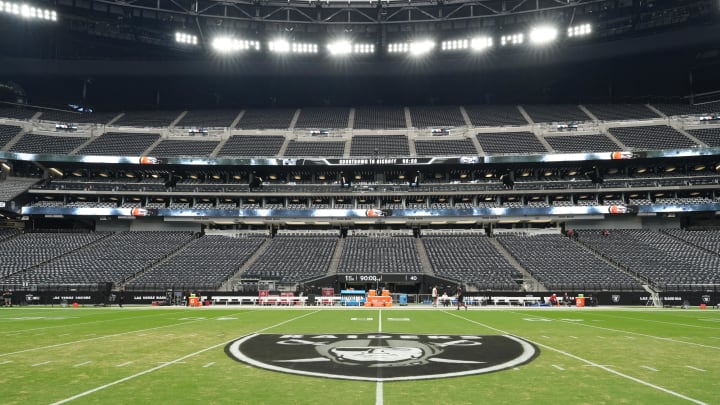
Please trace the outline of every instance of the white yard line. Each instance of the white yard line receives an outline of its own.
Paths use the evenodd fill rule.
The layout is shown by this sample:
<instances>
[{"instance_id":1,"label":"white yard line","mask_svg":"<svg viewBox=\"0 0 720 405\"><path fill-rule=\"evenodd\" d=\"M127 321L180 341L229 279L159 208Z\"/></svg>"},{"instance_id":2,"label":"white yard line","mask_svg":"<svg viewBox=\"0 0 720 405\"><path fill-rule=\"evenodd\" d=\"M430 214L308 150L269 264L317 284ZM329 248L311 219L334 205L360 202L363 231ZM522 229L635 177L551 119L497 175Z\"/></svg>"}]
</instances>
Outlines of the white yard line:
<instances>
[{"instance_id":1,"label":"white yard line","mask_svg":"<svg viewBox=\"0 0 720 405\"><path fill-rule=\"evenodd\" d=\"M559 319L558 322L570 323L575 326L581 326L603 330L615 332L622 334L628 334L656 339L660 340L689 345L712 349L716 350L720 350L720 347L698 343L657 336L642 333L610 328L587 324L588 323L571 322L564 321ZM624 336L629 339L633 339L633 336Z\"/></svg>"},{"instance_id":2,"label":"white yard line","mask_svg":"<svg viewBox=\"0 0 720 405\"><path fill-rule=\"evenodd\" d=\"M140 318L153 317L157 316L166 315L169 313L182 313L183 312L179 311L174 312L168 312L132 317L116 318L83 322L71 324L64 323L61 325L55 325L51 326L17 330L13 331L6 331L2 333L7 335L11 333L15 334L28 332L42 330L73 327L83 325L102 323L119 321L139 319ZM101 315L101 313L96 313L94 314L87 314L87 316ZM56 311L53 315L57 315Z\"/></svg>"},{"instance_id":3,"label":"white yard line","mask_svg":"<svg viewBox=\"0 0 720 405\"><path fill-rule=\"evenodd\" d=\"M129 361L116 365L116 367L123 367L129 365L133 363L133 361Z\"/></svg>"},{"instance_id":4,"label":"white yard line","mask_svg":"<svg viewBox=\"0 0 720 405\"><path fill-rule=\"evenodd\" d=\"M73 367L79 367L92 363L92 361L86 361L82 363L75 364Z\"/></svg>"},{"instance_id":5,"label":"white yard line","mask_svg":"<svg viewBox=\"0 0 720 405\"><path fill-rule=\"evenodd\" d=\"M594 362L556 348L524 338L523 339L543 348L550 350L574 359L589 365L594 366L602 370L620 377L654 389L685 400L700 405L709 405L706 403L669 389L663 387L620 372ZM500 333L515 336L514 334L473 320L451 312L446 312L451 315L475 324ZM576 325L579 323L572 323Z\"/></svg>"},{"instance_id":6,"label":"white yard line","mask_svg":"<svg viewBox=\"0 0 720 405\"><path fill-rule=\"evenodd\" d=\"M33 367L35 367L47 364L51 362L52 361L46 361L42 362L30 365Z\"/></svg>"},{"instance_id":7,"label":"white yard line","mask_svg":"<svg viewBox=\"0 0 720 405\"><path fill-rule=\"evenodd\" d=\"M553 364L552 367L553 367L561 371L565 371L565 369L558 365Z\"/></svg>"},{"instance_id":8,"label":"white yard line","mask_svg":"<svg viewBox=\"0 0 720 405\"><path fill-rule=\"evenodd\" d=\"M706 370L699 368L688 365L687 365L684 367L697 371L702 372L706 372Z\"/></svg>"},{"instance_id":9,"label":"white yard line","mask_svg":"<svg viewBox=\"0 0 720 405\"><path fill-rule=\"evenodd\" d=\"M657 323L666 324L677 326L705 329L718 330L718 327L706 326L688 324L682 323L663 321L648 319L637 318L631 317L627 317L612 315L605 313L600 315L612 318L623 319L637 321Z\"/></svg>"},{"instance_id":10,"label":"white yard line","mask_svg":"<svg viewBox=\"0 0 720 405\"><path fill-rule=\"evenodd\" d=\"M210 367L215 364L215 362L211 362L206 364L202 367L204 368L206 368Z\"/></svg>"},{"instance_id":11,"label":"white yard line","mask_svg":"<svg viewBox=\"0 0 720 405\"><path fill-rule=\"evenodd\" d=\"M159 329L177 326L185 324L199 322L194 320L190 321L173 324L138 330L131 331L108 335L85 339L78 340L56 344L38 347L5 353L0 353L0 357L42 350L66 346L78 343L82 343L109 338L127 335L139 332Z\"/></svg>"},{"instance_id":12,"label":"white yard line","mask_svg":"<svg viewBox=\"0 0 720 405\"><path fill-rule=\"evenodd\" d=\"M181 357L166 363L137 373L109 383L91 389L53 403L50 405L58 405L70 402L75 400L122 383L164 368L170 365L178 363L190 358L211 350L225 345L237 339L237 337L234 338ZM302 318L318 312L318 310L299 316L259 330L253 333L259 333L285 324Z\"/></svg>"},{"instance_id":13,"label":"white yard line","mask_svg":"<svg viewBox=\"0 0 720 405\"><path fill-rule=\"evenodd\" d=\"M376 394L375 405L383 405L384 401L383 387L383 383L379 380L376 384ZM378 318L378 333L382 333L382 311L383 310L379 309Z\"/></svg>"},{"instance_id":14,"label":"white yard line","mask_svg":"<svg viewBox=\"0 0 720 405\"><path fill-rule=\"evenodd\" d=\"M651 371L656 372L660 371L659 370L652 367L647 366L643 365L639 367Z\"/></svg>"}]
</instances>

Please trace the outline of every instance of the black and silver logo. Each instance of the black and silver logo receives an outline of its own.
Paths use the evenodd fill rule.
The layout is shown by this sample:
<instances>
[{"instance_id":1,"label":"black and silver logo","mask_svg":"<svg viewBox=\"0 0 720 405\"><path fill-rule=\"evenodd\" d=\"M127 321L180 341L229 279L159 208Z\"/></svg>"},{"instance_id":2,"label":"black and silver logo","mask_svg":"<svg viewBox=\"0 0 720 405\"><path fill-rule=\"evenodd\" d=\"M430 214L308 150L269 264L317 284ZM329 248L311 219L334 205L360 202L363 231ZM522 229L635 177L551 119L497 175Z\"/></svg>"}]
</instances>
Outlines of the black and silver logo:
<instances>
[{"instance_id":1,"label":"black and silver logo","mask_svg":"<svg viewBox=\"0 0 720 405\"><path fill-rule=\"evenodd\" d=\"M619 303L620 301L621 296L618 294L612 294L611 297L612 303Z\"/></svg>"},{"instance_id":2,"label":"black and silver logo","mask_svg":"<svg viewBox=\"0 0 720 405\"><path fill-rule=\"evenodd\" d=\"M531 362L540 352L533 344L511 335L426 335L379 333L375 334L325 334L317 335L295 334L252 334L232 342L226 346L226 353L234 359L267 370L318 377L368 381L396 381L455 377L493 372L511 368Z\"/></svg>"}]
</instances>

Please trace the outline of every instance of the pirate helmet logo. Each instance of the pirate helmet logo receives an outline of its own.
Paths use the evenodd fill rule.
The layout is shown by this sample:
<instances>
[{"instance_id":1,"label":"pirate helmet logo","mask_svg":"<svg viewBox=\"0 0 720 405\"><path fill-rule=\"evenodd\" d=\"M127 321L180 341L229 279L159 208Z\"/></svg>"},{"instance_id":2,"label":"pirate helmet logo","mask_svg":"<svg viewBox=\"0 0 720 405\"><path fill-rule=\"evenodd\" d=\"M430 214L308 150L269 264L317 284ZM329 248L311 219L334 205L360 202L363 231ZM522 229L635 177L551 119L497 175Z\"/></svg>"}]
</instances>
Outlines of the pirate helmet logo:
<instances>
[{"instance_id":1,"label":"pirate helmet logo","mask_svg":"<svg viewBox=\"0 0 720 405\"><path fill-rule=\"evenodd\" d=\"M531 343L511 335L415 335L384 333L380 334L338 334L302 335L253 334L243 337L228 344L225 350L229 356L241 362L267 370L317 377L369 381L397 381L457 377L499 371L516 367L532 361L540 351Z\"/></svg>"}]
</instances>

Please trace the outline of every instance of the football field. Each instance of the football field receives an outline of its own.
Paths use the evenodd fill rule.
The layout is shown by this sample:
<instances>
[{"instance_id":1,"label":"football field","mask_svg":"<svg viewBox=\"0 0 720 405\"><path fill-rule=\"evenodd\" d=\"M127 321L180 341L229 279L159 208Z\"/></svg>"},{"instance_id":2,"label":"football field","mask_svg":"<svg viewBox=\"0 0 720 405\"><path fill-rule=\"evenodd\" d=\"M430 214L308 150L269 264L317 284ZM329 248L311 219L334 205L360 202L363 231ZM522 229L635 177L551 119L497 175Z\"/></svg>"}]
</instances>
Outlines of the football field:
<instances>
[{"instance_id":1,"label":"football field","mask_svg":"<svg viewBox=\"0 0 720 405\"><path fill-rule=\"evenodd\" d=\"M329 307L263 308L241 306L224 308L147 307L103 308L61 308L29 307L0 309L0 404L178 404L182 403L227 404L630 404L720 404L720 311L711 309L579 308L473 308L462 310L419 307L367 308Z\"/></svg>"}]
</instances>

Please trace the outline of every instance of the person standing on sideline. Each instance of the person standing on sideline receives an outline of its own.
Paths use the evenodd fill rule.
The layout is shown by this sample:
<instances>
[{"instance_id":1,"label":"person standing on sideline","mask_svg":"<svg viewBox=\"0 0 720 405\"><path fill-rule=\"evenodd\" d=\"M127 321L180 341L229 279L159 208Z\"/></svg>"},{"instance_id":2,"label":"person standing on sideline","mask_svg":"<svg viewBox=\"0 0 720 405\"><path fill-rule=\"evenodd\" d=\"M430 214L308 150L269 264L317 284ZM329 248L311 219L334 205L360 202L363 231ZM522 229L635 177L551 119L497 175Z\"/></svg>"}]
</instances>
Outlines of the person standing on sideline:
<instances>
[{"instance_id":1,"label":"person standing on sideline","mask_svg":"<svg viewBox=\"0 0 720 405\"><path fill-rule=\"evenodd\" d=\"M437 286L433 286L431 294L432 298L432 305L433 307L437 307L438 299L438 291Z\"/></svg>"},{"instance_id":2,"label":"person standing on sideline","mask_svg":"<svg viewBox=\"0 0 720 405\"><path fill-rule=\"evenodd\" d=\"M458 311L462 305L467 311L467 306L464 302L464 297L463 293L462 288L459 284L456 292L457 302L457 309Z\"/></svg>"},{"instance_id":3,"label":"person standing on sideline","mask_svg":"<svg viewBox=\"0 0 720 405\"><path fill-rule=\"evenodd\" d=\"M7 307L12 307L12 291L8 289L7 289L3 292L3 296L4 306Z\"/></svg>"}]
</instances>

